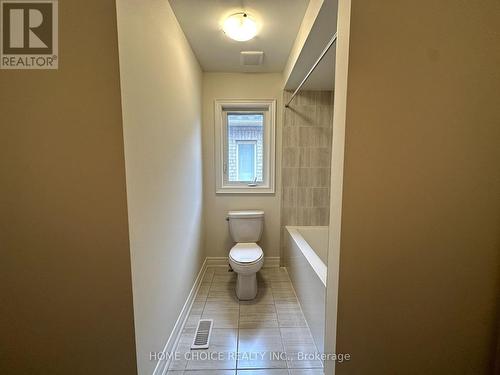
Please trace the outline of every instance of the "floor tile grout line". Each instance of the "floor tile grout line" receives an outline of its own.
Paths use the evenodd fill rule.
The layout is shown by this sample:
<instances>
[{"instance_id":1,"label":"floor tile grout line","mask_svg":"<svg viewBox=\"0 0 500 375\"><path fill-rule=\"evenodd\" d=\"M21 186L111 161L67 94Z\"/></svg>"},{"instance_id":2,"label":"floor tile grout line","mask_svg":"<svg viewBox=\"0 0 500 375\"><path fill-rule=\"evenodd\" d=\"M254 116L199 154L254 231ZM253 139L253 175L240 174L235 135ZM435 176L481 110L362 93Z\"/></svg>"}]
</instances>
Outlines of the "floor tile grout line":
<instances>
[{"instance_id":1,"label":"floor tile grout line","mask_svg":"<svg viewBox=\"0 0 500 375\"><path fill-rule=\"evenodd\" d=\"M212 277L211 277L208 289L207 294L204 301L203 306L202 313L201 311L200 319L201 319L205 311L206 305L208 298L209 293L212 286L213 280L215 274L215 270L213 275L212 273Z\"/></svg>"},{"instance_id":2,"label":"floor tile grout line","mask_svg":"<svg viewBox=\"0 0 500 375\"><path fill-rule=\"evenodd\" d=\"M237 333L236 352L236 356L235 368L236 366L235 374L237 374L238 364L239 343L240 326L241 310L241 304L239 298L238 300L238 314L237 329Z\"/></svg>"},{"instance_id":3,"label":"floor tile grout line","mask_svg":"<svg viewBox=\"0 0 500 375\"><path fill-rule=\"evenodd\" d=\"M287 355L288 355L285 349L285 347L282 334L281 331L280 325L278 320L278 329L280 336L282 348L283 352ZM274 295L272 287L272 282L271 284L271 291L273 296L273 300L275 303L275 307L277 316L277 320L278 319L278 315L276 307L276 302L274 298ZM285 363L288 373L290 374L289 366L288 364L288 360L287 359Z\"/></svg>"}]
</instances>

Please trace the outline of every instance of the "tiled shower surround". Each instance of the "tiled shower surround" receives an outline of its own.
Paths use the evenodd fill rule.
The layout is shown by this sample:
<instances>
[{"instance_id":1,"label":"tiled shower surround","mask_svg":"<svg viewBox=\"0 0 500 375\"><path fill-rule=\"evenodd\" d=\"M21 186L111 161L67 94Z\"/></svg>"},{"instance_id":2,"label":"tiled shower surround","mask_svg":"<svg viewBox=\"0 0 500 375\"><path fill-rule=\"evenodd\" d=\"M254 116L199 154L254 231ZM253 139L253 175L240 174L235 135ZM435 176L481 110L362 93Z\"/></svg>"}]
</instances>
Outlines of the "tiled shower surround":
<instances>
[{"instance_id":1,"label":"tiled shower surround","mask_svg":"<svg viewBox=\"0 0 500 375\"><path fill-rule=\"evenodd\" d=\"M285 225L324 226L329 225L329 197L333 107L333 91L303 91L296 96L289 108L284 109L282 161L282 212L281 216L282 232ZM288 102L292 92L284 91L284 102Z\"/></svg>"}]
</instances>

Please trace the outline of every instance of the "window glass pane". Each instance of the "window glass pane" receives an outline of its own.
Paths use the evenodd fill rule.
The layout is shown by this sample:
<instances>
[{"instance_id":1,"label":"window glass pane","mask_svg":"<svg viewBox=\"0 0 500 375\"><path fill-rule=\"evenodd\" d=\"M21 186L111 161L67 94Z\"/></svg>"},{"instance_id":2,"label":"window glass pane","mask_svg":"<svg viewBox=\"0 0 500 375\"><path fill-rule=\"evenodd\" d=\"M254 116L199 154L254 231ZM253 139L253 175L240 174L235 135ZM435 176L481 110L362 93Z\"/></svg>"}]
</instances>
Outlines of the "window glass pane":
<instances>
[{"instance_id":1,"label":"window glass pane","mask_svg":"<svg viewBox=\"0 0 500 375\"><path fill-rule=\"evenodd\" d=\"M229 182L263 182L263 163L264 119L264 113L253 112L251 113L227 113L227 176Z\"/></svg>"},{"instance_id":2,"label":"window glass pane","mask_svg":"<svg viewBox=\"0 0 500 375\"><path fill-rule=\"evenodd\" d=\"M255 143L248 143L238 142L237 146L238 171L237 176L239 181L253 181L255 178Z\"/></svg>"}]
</instances>

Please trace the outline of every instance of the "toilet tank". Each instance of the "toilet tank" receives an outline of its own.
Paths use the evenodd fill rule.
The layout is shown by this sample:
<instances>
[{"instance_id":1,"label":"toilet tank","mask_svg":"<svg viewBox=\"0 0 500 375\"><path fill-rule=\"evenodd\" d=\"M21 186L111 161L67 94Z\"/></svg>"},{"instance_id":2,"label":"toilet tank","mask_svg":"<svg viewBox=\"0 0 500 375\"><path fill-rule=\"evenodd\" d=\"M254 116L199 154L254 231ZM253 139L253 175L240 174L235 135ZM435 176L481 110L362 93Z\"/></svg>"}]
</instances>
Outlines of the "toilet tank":
<instances>
[{"instance_id":1,"label":"toilet tank","mask_svg":"<svg viewBox=\"0 0 500 375\"><path fill-rule=\"evenodd\" d=\"M258 242L261 237L263 229L264 212L257 210L248 210L246 211L232 211L228 212L229 229L232 239L236 242Z\"/></svg>"}]
</instances>

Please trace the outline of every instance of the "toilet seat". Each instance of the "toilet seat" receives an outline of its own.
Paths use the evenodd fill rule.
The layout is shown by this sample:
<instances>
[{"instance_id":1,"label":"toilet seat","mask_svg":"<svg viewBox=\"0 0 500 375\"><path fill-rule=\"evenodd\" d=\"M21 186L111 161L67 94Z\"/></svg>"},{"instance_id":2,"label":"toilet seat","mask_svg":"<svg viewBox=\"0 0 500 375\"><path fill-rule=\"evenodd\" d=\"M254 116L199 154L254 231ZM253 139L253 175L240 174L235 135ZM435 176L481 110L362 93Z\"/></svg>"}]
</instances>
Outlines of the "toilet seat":
<instances>
[{"instance_id":1,"label":"toilet seat","mask_svg":"<svg viewBox=\"0 0 500 375\"><path fill-rule=\"evenodd\" d=\"M261 261L263 257L263 252L259 245L255 243L237 243L230 251L229 256L230 260L242 266L250 266Z\"/></svg>"}]
</instances>

